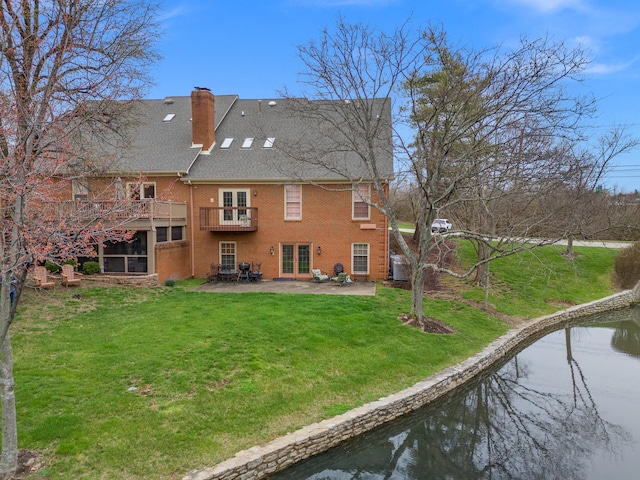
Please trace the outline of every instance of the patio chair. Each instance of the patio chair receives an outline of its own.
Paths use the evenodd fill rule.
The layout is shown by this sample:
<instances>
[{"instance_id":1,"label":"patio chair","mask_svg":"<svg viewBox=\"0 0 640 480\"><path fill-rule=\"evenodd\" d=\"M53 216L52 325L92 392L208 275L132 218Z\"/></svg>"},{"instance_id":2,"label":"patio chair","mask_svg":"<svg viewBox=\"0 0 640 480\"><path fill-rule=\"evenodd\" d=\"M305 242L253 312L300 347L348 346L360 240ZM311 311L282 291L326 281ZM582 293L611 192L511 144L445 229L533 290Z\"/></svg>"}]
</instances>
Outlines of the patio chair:
<instances>
[{"instance_id":1,"label":"patio chair","mask_svg":"<svg viewBox=\"0 0 640 480\"><path fill-rule=\"evenodd\" d=\"M256 281L254 282L260 281L262 277L262 273L261 268L262 262L257 262L253 261L251 265L250 278L251 281Z\"/></svg>"},{"instance_id":2,"label":"patio chair","mask_svg":"<svg viewBox=\"0 0 640 480\"><path fill-rule=\"evenodd\" d=\"M207 282L212 283L216 283L220 281L221 281L222 277L221 276L221 265L217 263L211 263L210 266L210 271L207 276Z\"/></svg>"},{"instance_id":3,"label":"patio chair","mask_svg":"<svg viewBox=\"0 0 640 480\"><path fill-rule=\"evenodd\" d=\"M351 285L354 283L353 282L348 274L344 272L340 273L335 277L331 277L331 281L335 282L341 286L346 285Z\"/></svg>"},{"instance_id":4,"label":"patio chair","mask_svg":"<svg viewBox=\"0 0 640 480\"><path fill-rule=\"evenodd\" d=\"M311 270L313 277L314 281L319 283L328 282L330 279L329 275L325 274L322 273L320 269L313 269Z\"/></svg>"},{"instance_id":5,"label":"patio chair","mask_svg":"<svg viewBox=\"0 0 640 480\"><path fill-rule=\"evenodd\" d=\"M35 288L40 289L47 289L55 287L55 281L48 280L48 274L46 268L42 266L34 266L34 271L32 276L35 281Z\"/></svg>"},{"instance_id":6,"label":"patio chair","mask_svg":"<svg viewBox=\"0 0 640 480\"><path fill-rule=\"evenodd\" d=\"M74 285L78 285L81 283L81 279L80 274L74 271L74 267L70 264L63 264L62 267L62 272L63 284L67 287Z\"/></svg>"}]
</instances>

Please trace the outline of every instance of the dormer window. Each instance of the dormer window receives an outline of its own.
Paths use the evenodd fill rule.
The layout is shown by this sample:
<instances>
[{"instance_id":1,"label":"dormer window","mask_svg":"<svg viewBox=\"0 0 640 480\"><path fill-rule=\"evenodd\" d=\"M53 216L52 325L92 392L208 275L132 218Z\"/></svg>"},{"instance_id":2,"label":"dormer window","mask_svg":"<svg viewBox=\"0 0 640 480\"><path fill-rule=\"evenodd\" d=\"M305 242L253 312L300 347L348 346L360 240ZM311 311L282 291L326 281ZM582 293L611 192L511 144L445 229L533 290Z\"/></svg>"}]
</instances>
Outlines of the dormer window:
<instances>
[{"instance_id":1,"label":"dormer window","mask_svg":"<svg viewBox=\"0 0 640 480\"><path fill-rule=\"evenodd\" d=\"M222 143L220 147L222 149L229 149L234 139L232 138L225 138Z\"/></svg>"},{"instance_id":2,"label":"dormer window","mask_svg":"<svg viewBox=\"0 0 640 480\"><path fill-rule=\"evenodd\" d=\"M245 138L245 140L244 140L241 148L246 149L247 149L251 148L254 138L250 138Z\"/></svg>"},{"instance_id":3,"label":"dormer window","mask_svg":"<svg viewBox=\"0 0 640 480\"><path fill-rule=\"evenodd\" d=\"M163 122L169 122L174 118L176 114L174 113L169 113L163 118Z\"/></svg>"},{"instance_id":4,"label":"dormer window","mask_svg":"<svg viewBox=\"0 0 640 480\"><path fill-rule=\"evenodd\" d=\"M275 141L275 137L268 137L265 141L263 145L263 148L272 148Z\"/></svg>"}]
</instances>

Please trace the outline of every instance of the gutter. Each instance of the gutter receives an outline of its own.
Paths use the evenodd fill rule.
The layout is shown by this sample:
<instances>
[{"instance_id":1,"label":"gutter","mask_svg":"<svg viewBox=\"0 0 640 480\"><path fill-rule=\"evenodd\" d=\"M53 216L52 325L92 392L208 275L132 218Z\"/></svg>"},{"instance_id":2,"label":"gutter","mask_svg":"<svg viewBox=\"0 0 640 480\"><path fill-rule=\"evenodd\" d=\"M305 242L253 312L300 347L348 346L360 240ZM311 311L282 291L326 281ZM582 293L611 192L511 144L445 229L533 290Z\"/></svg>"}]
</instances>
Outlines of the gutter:
<instances>
[{"instance_id":1,"label":"gutter","mask_svg":"<svg viewBox=\"0 0 640 480\"><path fill-rule=\"evenodd\" d=\"M189 202L190 230L191 246L190 250L191 270L191 278L195 278L195 247L194 249L195 241L194 212L193 193L194 185L189 182Z\"/></svg>"}]
</instances>

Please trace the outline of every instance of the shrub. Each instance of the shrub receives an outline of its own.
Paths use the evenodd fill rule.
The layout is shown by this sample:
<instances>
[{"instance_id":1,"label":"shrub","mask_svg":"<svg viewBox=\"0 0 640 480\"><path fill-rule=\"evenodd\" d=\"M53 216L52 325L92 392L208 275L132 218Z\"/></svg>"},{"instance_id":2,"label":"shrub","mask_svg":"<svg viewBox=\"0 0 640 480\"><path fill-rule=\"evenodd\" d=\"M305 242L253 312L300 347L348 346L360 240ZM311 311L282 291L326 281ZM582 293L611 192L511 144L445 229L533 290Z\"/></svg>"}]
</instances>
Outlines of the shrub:
<instances>
[{"instance_id":1,"label":"shrub","mask_svg":"<svg viewBox=\"0 0 640 480\"><path fill-rule=\"evenodd\" d=\"M640 242L637 242L632 245L622 250L615 259L614 264L615 275L621 287L626 289L633 288L640 279Z\"/></svg>"},{"instance_id":2,"label":"shrub","mask_svg":"<svg viewBox=\"0 0 640 480\"><path fill-rule=\"evenodd\" d=\"M171 287L175 286L176 282L174 279L166 279L164 283L165 286Z\"/></svg>"},{"instance_id":3,"label":"shrub","mask_svg":"<svg viewBox=\"0 0 640 480\"><path fill-rule=\"evenodd\" d=\"M62 265L69 264L75 267L77 266L77 261L74 259L69 259L62 262Z\"/></svg>"},{"instance_id":4,"label":"shrub","mask_svg":"<svg viewBox=\"0 0 640 480\"><path fill-rule=\"evenodd\" d=\"M86 261L82 266L83 272L88 275L96 274L100 271L100 267L98 262L94 261Z\"/></svg>"},{"instance_id":5,"label":"shrub","mask_svg":"<svg viewBox=\"0 0 640 480\"><path fill-rule=\"evenodd\" d=\"M51 261L47 260L45 263L45 266L46 270L52 273L58 273L61 269L61 267L57 264Z\"/></svg>"}]
</instances>

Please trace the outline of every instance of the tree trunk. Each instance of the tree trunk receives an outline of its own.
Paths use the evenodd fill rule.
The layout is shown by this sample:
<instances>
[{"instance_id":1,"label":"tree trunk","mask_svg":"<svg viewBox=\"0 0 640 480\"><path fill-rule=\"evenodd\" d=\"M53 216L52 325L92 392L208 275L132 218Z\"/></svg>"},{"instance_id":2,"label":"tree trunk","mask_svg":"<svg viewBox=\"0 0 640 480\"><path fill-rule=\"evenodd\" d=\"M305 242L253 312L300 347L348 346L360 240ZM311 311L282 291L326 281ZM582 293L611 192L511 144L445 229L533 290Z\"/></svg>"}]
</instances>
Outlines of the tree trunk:
<instances>
[{"instance_id":1,"label":"tree trunk","mask_svg":"<svg viewBox=\"0 0 640 480\"><path fill-rule=\"evenodd\" d=\"M566 345L567 361L570 365L573 359L572 355L571 340L571 329L566 327L565 332L565 341Z\"/></svg>"},{"instance_id":2,"label":"tree trunk","mask_svg":"<svg viewBox=\"0 0 640 480\"><path fill-rule=\"evenodd\" d=\"M17 470L18 464L18 443L14 386L14 382L12 370L13 363L11 342L8 331L3 342L1 349L2 358L0 364L0 397L2 401L2 452L0 460L0 478L11 478Z\"/></svg>"},{"instance_id":3,"label":"tree trunk","mask_svg":"<svg viewBox=\"0 0 640 480\"><path fill-rule=\"evenodd\" d=\"M426 269L423 267L419 267L412 271L412 292L411 315L419 319L424 317L424 305L423 307L424 286L426 275Z\"/></svg>"},{"instance_id":4,"label":"tree trunk","mask_svg":"<svg viewBox=\"0 0 640 480\"><path fill-rule=\"evenodd\" d=\"M573 248L573 235L569 234L567 238L567 248L566 252L568 256L573 256L574 253Z\"/></svg>"},{"instance_id":5,"label":"tree trunk","mask_svg":"<svg viewBox=\"0 0 640 480\"><path fill-rule=\"evenodd\" d=\"M488 311L489 305L489 297L490 275L490 263L486 263L484 266L484 280L483 284L484 290L484 309Z\"/></svg>"},{"instance_id":6,"label":"tree trunk","mask_svg":"<svg viewBox=\"0 0 640 480\"><path fill-rule=\"evenodd\" d=\"M477 266L475 279L476 283L480 286L484 286L486 279L486 274L487 264L483 263L486 257L486 246L482 242L478 242L477 247Z\"/></svg>"}]
</instances>

